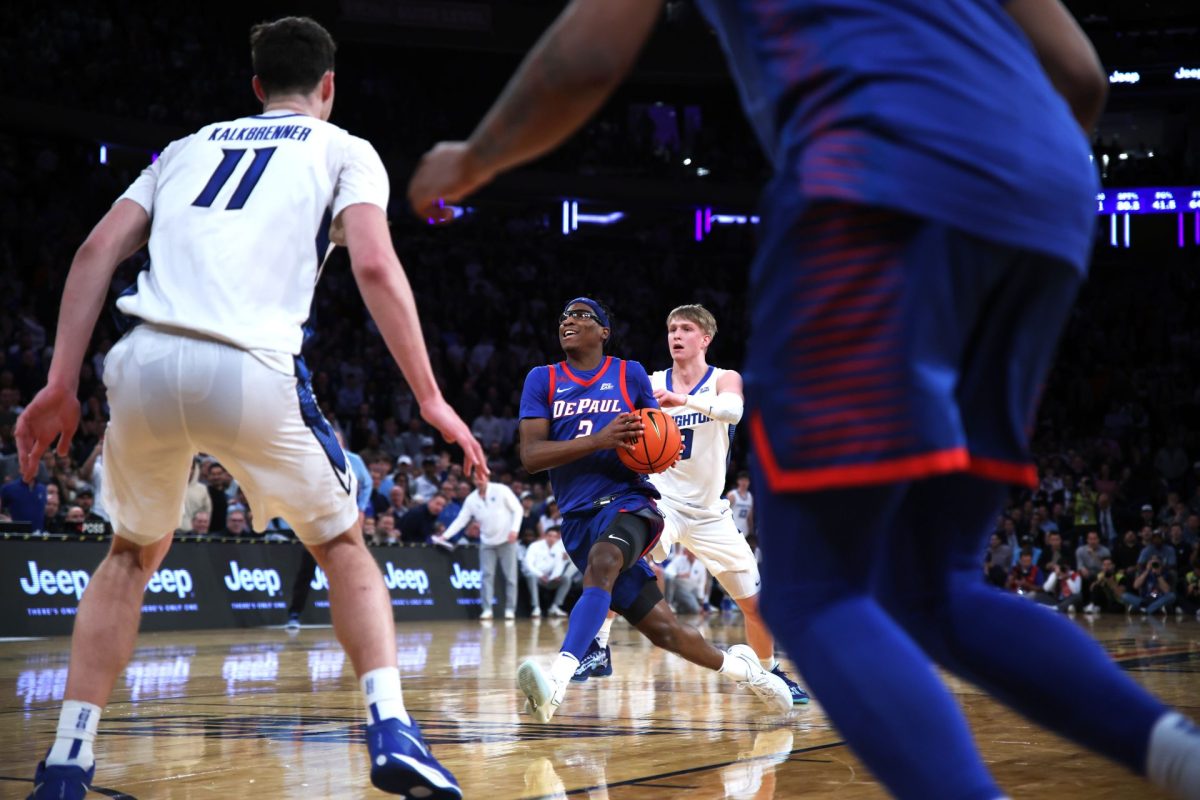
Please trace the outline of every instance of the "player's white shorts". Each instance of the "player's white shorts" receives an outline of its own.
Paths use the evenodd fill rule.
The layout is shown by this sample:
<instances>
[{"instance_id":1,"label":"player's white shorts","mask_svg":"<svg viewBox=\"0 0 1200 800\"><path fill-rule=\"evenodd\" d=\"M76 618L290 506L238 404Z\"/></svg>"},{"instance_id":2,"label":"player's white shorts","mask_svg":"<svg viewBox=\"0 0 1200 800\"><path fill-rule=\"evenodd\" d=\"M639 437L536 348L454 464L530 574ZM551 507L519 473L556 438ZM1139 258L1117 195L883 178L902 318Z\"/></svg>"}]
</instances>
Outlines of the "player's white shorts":
<instances>
[{"instance_id":1,"label":"player's white shorts","mask_svg":"<svg viewBox=\"0 0 1200 800\"><path fill-rule=\"evenodd\" d=\"M249 352L217 341L141 324L118 342L107 354L104 370L111 415L104 446L103 500L118 535L142 545L154 543L179 525L192 457L201 452L212 455L232 474L246 495L256 524L261 526L274 517L283 517L305 544L320 544L350 529L358 519L355 478L340 446L316 405L302 363L297 363L295 375L286 375Z\"/></svg>"},{"instance_id":2,"label":"player's white shorts","mask_svg":"<svg viewBox=\"0 0 1200 800\"><path fill-rule=\"evenodd\" d=\"M655 561L664 562L676 541L691 550L733 599L741 599L760 592L760 583L758 566L752 550L737 529L727 502L723 500L708 508L695 508L663 498L655 503L664 516L664 530L651 556Z\"/></svg>"}]
</instances>

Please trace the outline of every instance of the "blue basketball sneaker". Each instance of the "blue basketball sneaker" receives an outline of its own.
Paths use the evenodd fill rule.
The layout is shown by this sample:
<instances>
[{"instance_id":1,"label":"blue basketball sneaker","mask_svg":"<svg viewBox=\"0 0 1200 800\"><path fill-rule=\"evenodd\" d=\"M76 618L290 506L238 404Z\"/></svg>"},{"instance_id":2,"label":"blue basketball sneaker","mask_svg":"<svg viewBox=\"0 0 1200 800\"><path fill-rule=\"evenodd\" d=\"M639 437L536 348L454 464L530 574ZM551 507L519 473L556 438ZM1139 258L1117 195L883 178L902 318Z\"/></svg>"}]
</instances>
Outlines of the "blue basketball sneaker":
<instances>
[{"instance_id":1,"label":"blue basketball sneaker","mask_svg":"<svg viewBox=\"0 0 1200 800\"><path fill-rule=\"evenodd\" d=\"M453 776L433 756L425 743L415 720L409 726L395 718L388 718L367 726L367 741L371 759L370 779L373 785L386 792L424 800L461 800L462 792Z\"/></svg>"},{"instance_id":2,"label":"blue basketball sneaker","mask_svg":"<svg viewBox=\"0 0 1200 800\"><path fill-rule=\"evenodd\" d=\"M612 675L611 652L609 645L601 649L598 643L594 638L571 679L574 682L583 682L592 677L606 677Z\"/></svg>"},{"instance_id":3,"label":"blue basketball sneaker","mask_svg":"<svg viewBox=\"0 0 1200 800\"><path fill-rule=\"evenodd\" d=\"M43 760L37 765L34 781L34 789L26 800L83 800L94 777L95 765L85 771L81 767L64 765L47 766Z\"/></svg>"},{"instance_id":4,"label":"blue basketball sneaker","mask_svg":"<svg viewBox=\"0 0 1200 800\"><path fill-rule=\"evenodd\" d=\"M771 673L782 679L787 686L791 694L793 704L805 704L809 703L810 699L809 695L783 671L781 665L777 664Z\"/></svg>"}]
</instances>

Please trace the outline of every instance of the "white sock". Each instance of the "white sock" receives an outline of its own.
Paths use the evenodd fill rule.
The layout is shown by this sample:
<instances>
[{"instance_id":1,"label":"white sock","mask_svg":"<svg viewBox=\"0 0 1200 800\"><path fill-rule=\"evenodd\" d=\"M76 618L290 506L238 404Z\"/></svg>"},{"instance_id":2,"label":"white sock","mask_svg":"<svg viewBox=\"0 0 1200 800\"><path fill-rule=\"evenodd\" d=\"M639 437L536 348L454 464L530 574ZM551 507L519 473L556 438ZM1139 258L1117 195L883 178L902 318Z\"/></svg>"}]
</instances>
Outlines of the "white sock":
<instances>
[{"instance_id":1,"label":"white sock","mask_svg":"<svg viewBox=\"0 0 1200 800\"><path fill-rule=\"evenodd\" d=\"M773 655L764 659L760 658L759 661L763 668L768 672L773 671L779 664L778 660Z\"/></svg>"},{"instance_id":2,"label":"white sock","mask_svg":"<svg viewBox=\"0 0 1200 800\"><path fill-rule=\"evenodd\" d=\"M550 675L554 680L562 682L569 681L579 666L579 660L572 654L564 651L560 653L551 666L550 671Z\"/></svg>"},{"instance_id":3,"label":"white sock","mask_svg":"<svg viewBox=\"0 0 1200 800\"><path fill-rule=\"evenodd\" d=\"M101 713L101 708L93 704L81 701L67 700L63 704L58 723L56 740L45 760L48 766L67 765L89 769L94 763L93 746Z\"/></svg>"},{"instance_id":4,"label":"white sock","mask_svg":"<svg viewBox=\"0 0 1200 800\"><path fill-rule=\"evenodd\" d=\"M608 645L611 627L615 618L611 617L607 617L597 633L596 640L598 645L602 649Z\"/></svg>"},{"instance_id":5,"label":"white sock","mask_svg":"<svg viewBox=\"0 0 1200 800\"><path fill-rule=\"evenodd\" d=\"M1146 772L1152 782L1178 796L1185 797L1200 797L1200 728L1191 720L1176 712L1169 712L1161 717L1152 729L1147 751Z\"/></svg>"},{"instance_id":6,"label":"white sock","mask_svg":"<svg viewBox=\"0 0 1200 800\"><path fill-rule=\"evenodd\" d=\"M412 723L404 705L398 667L385 667L369 671L362 676L360 683L366 702L368 725L384 719L395 718L407 725Z\"/></svg>"},{"instance_id":7,"label":"white sock","mask_svg":"<svg viewBox=\"0 0 1200 800\"><path fill-rule=\"evenodd\" d=\"M718 672L727 676L737 681L742 682L750 680L750 668L746 661L738 657L731 655L727 652L724 655L724 661Z\"/></svg>"}]
</instances>

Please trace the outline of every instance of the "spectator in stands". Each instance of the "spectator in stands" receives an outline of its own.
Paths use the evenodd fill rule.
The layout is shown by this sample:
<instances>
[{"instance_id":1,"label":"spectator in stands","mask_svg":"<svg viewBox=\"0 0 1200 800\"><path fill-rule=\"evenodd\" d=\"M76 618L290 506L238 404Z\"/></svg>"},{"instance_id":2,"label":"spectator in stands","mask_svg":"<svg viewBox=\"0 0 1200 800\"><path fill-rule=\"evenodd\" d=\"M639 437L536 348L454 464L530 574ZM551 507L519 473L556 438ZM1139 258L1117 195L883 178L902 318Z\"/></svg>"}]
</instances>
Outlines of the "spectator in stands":
<instances>
[{"instance_id":1,"label":"spectator in stands","mask_svg":"<svg viewBox=\"0 0 1200 800\"><path fill-rule=\"evenodd\" d=\"M1075 555L1075 564L1082 578L1086 581L1091 580L1101 570L1103 560L1111 558L1111 551L1102 544L1098 531L1092 530L1086 533L1086 542L1077 549Z\"/></svg>"},{"instance_id":2,"label":"spectator in stands","mask_svg":"<svg viewBox=\"0 0 1200 800\"><path fill-rule=\"evenodd\" d=\"M408 456L410 464L418 463L422 455L422 441L427 438L422 420L418 417L414 417L409 420L407 430L399 436L402 449L402 455Z\"/></svg>"},{"instance_id":3,"label":"spectator in stands","mask_svg":"<svg viewBox=\"0 0 1200 800\"><path fill-rule=\"evenodd\" d=\"M1155 614L1160 610L1164 612L1174 604L1176 597L1165 575L1165 567L1158 558L1153 558L1138 568L1139 572L1133 583L1133 592L1125 592L1120 599L1131 611L1140 609L1147 616Z\"/></svg>"},{"instance_id":4,"label":"spectator in stands","mask_svg":"<svg viewBox=\"0 0 1200 800\"><path fill-rule=\"evenodd\" d=\"M46 484L36 481L31 484L25 482L18 477L0 486L0 507L4 508L14 522L26 522L32 525L33 530L43 530L47 491Z\"/></svg>"},{"instance_id":5,"label":"spectator in stands","mask_svg":"<svg viewBox=\"0 0 1200 800\"><path fill-rule=\"evenodd\" d=\"M1012 549L1001 537L999 533L993 532L990 537L988 547L985 552L984 573L988 582L1001 587L1005 585L1012 559Z\"/></svg>"},{"instance_id":6,"label":"spectator in stands","mask_svg":"<svg viewBox=\"0 0 1200 800\"><path fill-rule=\"evenodd\" d=\"M82 507L75 505L69 507L63 519L63 532L70 533L83 533L86 516Z\"/></svg>"},{"instance_id":7,"label":"spectator in stands","mask_svg":"<svg viewBox=\"0 0 1200 800\"><path fill-rule=\"evenodd\" d=\"M701 613L705 606L708 595L707 572L702 564L691 551L686 548L674 555L664 569L665 590L664 595L667 602L680 615Z\"/></svg>"},{"instance_id":8,"label":"spectator in stands","mask_svg":"<svg viewBox=\"0 0 1200 800\"><path fill-rule=\"evenodd\" d=\"M1034 562L1032 549L1025 547L1020 552L1017 563L1008 574L1007 590L1033 598L1041 587L1038 568Z\"/></svg>"},{"instance_id":9,"label":"spectator in stands","mask_svg":"<svg viewBox=\"0 0 1200 800\"><path fill-rule=\"evenodd\" d=\"M557 502L552 495L545 500L545 509L540 517L538 525L539 533L544 534L545 530L556 526L561 528L563 521L563 517L559 511Z\"/></svg>"},{"instance_id":10,"label":"spectator in stands","mask_svg":"<svg viewBox=\"0 0 1200 800\"><path fill-rule=\"evenodd\" d=\"M415 479L413 488L414 500L419 503L426 502L435 495L439 493L440 487L440 482L437 472L437 457L431 454L422 457L421 464L422 472Z\"/></svg>"},{"instance_id":11,"label":"spectator in stands","mask_svg":"<svg viewBox=\"0 0 1200 800\"><path fill-rule=\"evenodd\" d=\"M401 540L399 531L397 528L397 517L389 513L381 516L374 522L374 536L376 544L385 545L391 545L399 543Z\"/></svg>"},{"instance_id":12,"label":"spectator in stands","mask_svg":"<svg viewBox=\"0 0 1200 800\"><path fill-rule=\"evenodd\" d=\"M1101 570L1090 583L1089 588L1092 601L1084 610L1088 613L1096 613L1100 611L1115 611L1124 607L1122 600L1125 590L1118 575L1117 568L1112 558L1103 559Z\"/></svg>"},{"instance_id":13,"label":"spectator in stands","mask_svg":"<svg viewBox=\"0 0 1200 800\"><path fill-rule=\"evenodd\" d=\"M1174 585L1177 564L1175 550L1169 546L1165 544L1162 529L1156 529L1151 533L1150 544L1144 547L1139 556L1137 564L1139 570L1144 568L1146 564L1155 561L1159 563L1161 571L1170 587Z\"/></svg>"},{"instance_id":14,"label":"spectator in stands","mask_svg":"<svg viewBox=\"0 0 1200 800\"><path fill-rule=\"evenodd\" d=\"M179 525L179 530L184 531L188 530L192 519L195 514L202 511L212 515L212 498L209 492L209 487L200 482L201 464L199 458L193 459L189 477L189 481L185 493L183 510Z\"/></svg>"},{"instance_id":15,"label":"spectator in stands","mask_svg":"<svg viewBox=\"0 0 1200 800\"><path fill-rule=\"evenodd\" d=\"M194 514L190 522L189 534L195 536L200 536L207 535L210 531L211 519L209 513L203 511L199 511Z\"/></svg>"},{"instance_id":16,"label":"spectator in stands","mask_svg":"<svg viewBox=\"0 0 1200 800\"><path fill-rule=\"evenodd\" d=\"M1192 513L1187 518L1183 530L1184 540L1193 547L1200 543L1200 514Z\"/></svg>"},{"instance_id":17,"label":"spectator in stands","mask_svg":"<svg viewBox=\"0 0 1200 800\"><path fill-rule=\"evenodd\" d=\"M503 446L505 435L505 423L493 414L493 409L490 403L485 402L482 407L481 414L472 422L472 432L486 450L490 450L493 444Z\"/></svg>"},{"instance_id":18,"label":"spectator in stands","mask_svg":"<svg viewBox=\"0 0 1200 800\"><path fill-rule=\"evenodd\" d=\"M245 511L238 510L234 510L227 513L225 534L232 536L244 536L253 535L253 531L248 528Z\"/></svg>"},{"instance_id":19,"label":"spectator in stands","mask_svg":"<svg viewBox=\"0 0 1200 800\"><path fill-rule=\"evenodd\" d=\"M1070 553L1064 546L1062 535L1056 531L1052 531L1046 537L1046 546L1042 551L1037 561L1037 565L1041 574L1047 576L1054 564L1063 563L1072 567L1074 560Z\"/></svg>"},{"instance_id":20,"label":"spectator in stands","mask_svg":"<svg viewBox=\"0 0 1200 800\"><path fill-rule=\"evenodd\" d=\"M56 492L48 492L44 508L43 524L42 529L47 532L54 533L60 533L64 532L63 525L65 514L61 513L60 501L58 493Z\"/></svg>"},{"instance_id":21,"label":"spectator in stands","mask_svg":"<svg viewBox=\"0 0 1200 800\"><path fill-rule=\"evenodd\" d=\"M541 618L541 592L554 592L547 614L551 617L567 617L567 612L562 608L573 584L573 579L578 573L561 542L561 529L553 525L545 534L529 545L522 561L522 570L526 578L532 605L531 617Z\"/></svg>"},{"instance_id":22,"label":"spectator in stands","mask_svg":"<svg viewBox=\"0 0 1200 800\"><path fill-rule=\"evenodd\" d=\"M431 542L433 536L441 532L437 519L448 499L440 493L433 493L428 500L411 508L398 519L396 527L399 531L399 540L405 543L425 544ZM378 525L382 520L377 520Z\"/></svg>"},{"instance_id":23,"label":"spectator in stands","mask_svg":"<svg viewBox=\"0 0 1200 800\"><path fill-rule=\"evenodd\" d=\"M1110 548L1116 545L1119 539L1120 522L1112 506L1111 493L1100 493L1097 497L1097 511L1096 515L1097 523L1096 527L1103 545Z\"/></svg>"},{"instance_id":24,"label":"spectator in stands","mask_svg":"<svg viewBox=\"0 0 1200 800\"><path fill-rule=\"evenodd\" d=\"M1073 613L1077 610L1081 602L1082 594L1082 578L1069 564L1060 561L1055 563L1049 568L1047 577L1042 587L1043 593L1037 597L1039 601L1054 607L1057 611Z\"/></svg>"},{"instance_id":25,"label":"spectator in stands","mask_svg":"<svg viewBox=\"0 0 1200 800\"><path fill-rule=\"evenodd\" d=\"M232 482L232 476L216 461L209 464L206 477L206 481L211 502L210 517L210 523L217 529L224 529L226 525L226 519L229 503L229 492Z\"/></svg>"},{"instance_id":26,"label":"spectator in stands","mask_svg":"<svg viewBox=\"0 0 1200 800\"><path fill-rule=\"evenodd\" d=\"M1094 490L1091 479L1085 476L1079 479L1078 489L1073 499L1073 527L1071 533L1071 539L1073 543L1079 542L1088 530L1096 529L1097 525L1098 495Z\"/></svg>"}]
</instances>

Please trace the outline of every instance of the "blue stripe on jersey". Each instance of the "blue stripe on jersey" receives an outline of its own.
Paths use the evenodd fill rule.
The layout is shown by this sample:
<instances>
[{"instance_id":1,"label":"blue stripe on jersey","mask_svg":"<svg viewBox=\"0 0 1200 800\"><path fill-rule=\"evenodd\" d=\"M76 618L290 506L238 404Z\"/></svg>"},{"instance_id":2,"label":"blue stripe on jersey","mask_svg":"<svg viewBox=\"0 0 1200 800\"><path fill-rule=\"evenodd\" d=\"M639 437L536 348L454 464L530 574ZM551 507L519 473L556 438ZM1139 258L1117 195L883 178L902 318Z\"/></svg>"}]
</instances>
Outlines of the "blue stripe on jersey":
<instances>
[{"instance_id":1,"label":"blue stripe on jersey","mask_svg":"<svg viewBox=\"0 0 1200 800\"><path fill-rule=\"evenodd\" d=\"M309 116L301 113L290 113L292 114L272 115L266 115L266 114L247 117L248 119L263 120L271 120L284 119L297 116Z\"/></svg>"}]
</instances>

